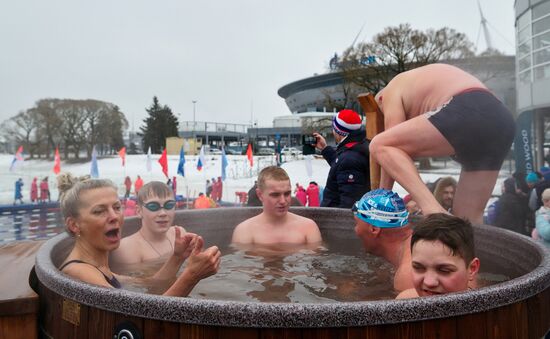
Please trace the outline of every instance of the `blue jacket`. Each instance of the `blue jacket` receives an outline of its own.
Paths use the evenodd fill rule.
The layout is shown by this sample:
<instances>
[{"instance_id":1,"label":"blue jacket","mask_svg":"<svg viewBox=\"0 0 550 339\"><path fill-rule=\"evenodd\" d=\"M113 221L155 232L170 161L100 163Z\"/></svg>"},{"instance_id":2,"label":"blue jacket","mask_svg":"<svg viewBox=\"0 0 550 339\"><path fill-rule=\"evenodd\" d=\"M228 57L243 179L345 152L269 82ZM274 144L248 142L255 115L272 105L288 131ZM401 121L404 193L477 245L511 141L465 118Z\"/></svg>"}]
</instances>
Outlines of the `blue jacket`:
<instances>
[{"instance_id":1,"label":"blue jacket","mask_svg":"<svg viewBox=\"0 0 550 339\"><path fill-rule=\"evenodd\" d=\"M321 153L330 166L330 169L323 194L322 207L332 207L349 208L367 192L370 191L369 142L366 138L364 129L361 130L347 136L336 148L328 146Z\"/></svg>"}]
</instances>

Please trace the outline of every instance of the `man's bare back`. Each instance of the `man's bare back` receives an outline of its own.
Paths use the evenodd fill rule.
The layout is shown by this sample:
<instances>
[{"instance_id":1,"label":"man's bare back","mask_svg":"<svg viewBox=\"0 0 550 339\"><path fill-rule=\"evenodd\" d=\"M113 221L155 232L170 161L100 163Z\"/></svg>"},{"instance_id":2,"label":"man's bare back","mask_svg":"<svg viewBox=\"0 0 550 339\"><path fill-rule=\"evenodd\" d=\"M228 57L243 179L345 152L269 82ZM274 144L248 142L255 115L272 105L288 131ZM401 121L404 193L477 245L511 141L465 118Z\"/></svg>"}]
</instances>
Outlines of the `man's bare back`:
<instances>
[{"instance_id":1,"label":"man's bare back","mask_svg":"<svg viewBox=\"0 0 550 339\"><path fill-rule=\"evenodd\" d=\"M433 64L421 67L399 74L381 91L376 95L376 99L383 113L395 112L395 110L384 107L385 103L392 105L391 101L395 100L402 104L406 119L410 119L421 114L435 110L450 100L451 97L467 89L476 88L482 88L486 89L486 86L478 79L454 66L443 64ZM450 77L454 81L449 81Z\"/></svg>"}]
</instances>

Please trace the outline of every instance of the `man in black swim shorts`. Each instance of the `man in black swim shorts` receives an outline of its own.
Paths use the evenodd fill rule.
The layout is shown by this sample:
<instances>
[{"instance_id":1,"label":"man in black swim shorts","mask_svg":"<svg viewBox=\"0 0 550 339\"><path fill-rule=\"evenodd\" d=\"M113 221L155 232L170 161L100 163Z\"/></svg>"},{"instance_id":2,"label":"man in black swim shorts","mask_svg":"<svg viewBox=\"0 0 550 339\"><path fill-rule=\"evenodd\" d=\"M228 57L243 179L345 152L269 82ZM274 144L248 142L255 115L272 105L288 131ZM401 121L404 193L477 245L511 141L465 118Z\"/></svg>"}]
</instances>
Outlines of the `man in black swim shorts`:
<instances>
[{"instance_id":1,"label":"man in black swim shorts","mask_svg":"<svg viewBox=\"0 0 550 339\"><path fill-rule=\"evenodd\" d=\"M493 190L501 166L510 148L515 132L515 125L512 114L486 87L480 80L456 67L445 64L432 64L399 74L381 91L376 95L376 100L384 116L385 131L373 138L370 145L370 152L382 168L380 187L391 190L395 180L409 192L425 214L446 213L422 181L412 159L419 157L452 156L463 165L453 202L452 213L476 223L481 223L484 209Z\"/></svg>"}]
</instances>

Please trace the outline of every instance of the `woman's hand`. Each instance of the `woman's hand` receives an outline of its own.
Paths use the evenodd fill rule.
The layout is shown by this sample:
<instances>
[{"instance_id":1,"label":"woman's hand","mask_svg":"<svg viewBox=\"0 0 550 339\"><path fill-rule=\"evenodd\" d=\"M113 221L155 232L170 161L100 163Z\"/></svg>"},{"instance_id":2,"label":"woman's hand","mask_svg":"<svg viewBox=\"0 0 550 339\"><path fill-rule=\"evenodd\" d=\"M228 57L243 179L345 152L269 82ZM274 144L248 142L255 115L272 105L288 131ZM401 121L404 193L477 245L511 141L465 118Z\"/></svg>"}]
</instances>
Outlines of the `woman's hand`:
<instances>
[{"instance_id":1,"label":"woman's hand","mask_svg":"<svg viewBox=\"0 0 550 339\"><path fill-rule=\"evenodd\" d=\"M221 260L221 253L216 245L211 247L202 252L204 242L201 236L197 236L197 240L190 256L185 270L189 273L193 280L197 282L218 272Z\"/></svg>"}]
</instances>

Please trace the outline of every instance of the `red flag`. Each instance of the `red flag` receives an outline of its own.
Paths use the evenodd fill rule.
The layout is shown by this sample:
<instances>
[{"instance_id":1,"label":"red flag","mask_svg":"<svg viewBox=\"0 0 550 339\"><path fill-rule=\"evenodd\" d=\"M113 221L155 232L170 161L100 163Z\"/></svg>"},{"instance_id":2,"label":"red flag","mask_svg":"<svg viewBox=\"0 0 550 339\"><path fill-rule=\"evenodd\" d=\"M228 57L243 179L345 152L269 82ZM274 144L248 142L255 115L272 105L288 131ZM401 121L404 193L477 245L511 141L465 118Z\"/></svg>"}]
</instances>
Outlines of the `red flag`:
<instances>
[{"instance_id":1,"label":"red flag","mask_svg":"<svg viewBox=\"0 0 550 339\"><path fill-rule=\"evenodd\" d=\"M166 149L164 149L161 156L158 161L162 168L162 170L166 177L169 177L168 172L168 168L167 153Z\"/></svg>"},{"instance_id":2,"label":"red flag","mask_svg":"<svg viewBox=\"0 0 550 339\"><path fill-rule=\"evenodd\" d=\"M53 172L57 175L60 171L60 157L58 147L56 147L54 159L54 163Z\"/></svg>"},{"instance_id":3,"label":"red flag","mask_svg":"<svg viewBox=\"0 0 550 339\"><path fill-rule=\"evenodd\" d=\"M248 160L250 164L250 167L253 167L253 156L252 145L250 144L248 144L248 147L246 153Z\"/></svg>"},{"instance_id":4,"label":"red flag","mask_svg":"<svg viewBox=\"0 0 550 339\"><path fill-rule=\"evenodd\" d=\"M118 152L119 157L121 157L122 161L122 166L125 166L126 147L122 147Z\"/></svg>"}]
</instances>

